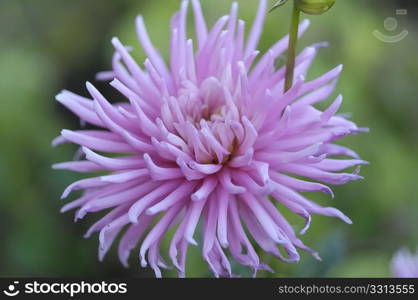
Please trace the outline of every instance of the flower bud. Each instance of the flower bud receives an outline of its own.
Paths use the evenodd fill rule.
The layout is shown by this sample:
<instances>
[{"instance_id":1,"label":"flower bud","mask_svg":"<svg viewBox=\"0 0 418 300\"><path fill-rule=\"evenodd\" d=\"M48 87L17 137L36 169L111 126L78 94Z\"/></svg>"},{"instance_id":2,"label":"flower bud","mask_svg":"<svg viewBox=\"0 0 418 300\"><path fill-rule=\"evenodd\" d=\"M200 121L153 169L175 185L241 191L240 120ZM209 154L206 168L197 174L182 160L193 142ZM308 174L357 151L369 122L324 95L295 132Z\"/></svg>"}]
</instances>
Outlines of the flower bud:
<instances>
[{"instance_id":1,"label":"flower bud","mask_svg":"<svg viewBox=\"0 0 418 300\"><path fill-rule=\"evenodd\" d=\"M334 5L336 0L294 0L296 1L296 5L299 10L307 14L315 15L319 15L322 14L327 11Z\"/></svg>"}]
</instances>

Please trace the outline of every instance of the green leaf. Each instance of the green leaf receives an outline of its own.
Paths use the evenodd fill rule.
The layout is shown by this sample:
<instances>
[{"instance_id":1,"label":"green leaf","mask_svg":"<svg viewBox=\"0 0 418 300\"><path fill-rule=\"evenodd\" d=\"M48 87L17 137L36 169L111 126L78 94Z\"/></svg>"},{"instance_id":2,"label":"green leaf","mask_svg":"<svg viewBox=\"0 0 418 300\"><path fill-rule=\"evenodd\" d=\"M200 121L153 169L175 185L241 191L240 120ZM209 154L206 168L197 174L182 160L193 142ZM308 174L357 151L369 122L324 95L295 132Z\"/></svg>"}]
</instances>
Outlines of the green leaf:
<instances>
[{"instance_id":1,"label":"green leaf","mask_svg":"<svg viewBox=\"0 0 418 300\"><path fill-rule=\"evenodd\" d=\"M270 12L274 11L276 9L281 6L285 4L288 0L278 0L272 7L269 11Z\"/></svg>"}]
</instances>

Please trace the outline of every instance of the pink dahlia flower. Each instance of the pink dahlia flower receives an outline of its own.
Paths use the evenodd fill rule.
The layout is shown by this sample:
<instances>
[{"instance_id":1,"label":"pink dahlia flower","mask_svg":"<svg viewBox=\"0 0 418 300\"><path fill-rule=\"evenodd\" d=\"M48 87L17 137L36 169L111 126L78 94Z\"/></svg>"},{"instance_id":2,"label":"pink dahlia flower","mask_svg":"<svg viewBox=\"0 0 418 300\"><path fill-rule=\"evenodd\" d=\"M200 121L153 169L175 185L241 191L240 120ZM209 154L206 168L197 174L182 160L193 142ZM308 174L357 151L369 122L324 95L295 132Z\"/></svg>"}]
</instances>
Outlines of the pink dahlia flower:
<instances>
[{"instance_id":1,"label":"pink dahlia flower","mask_svg":"<svg viewBox=\"0 0 418 300\"><path fill-rule=\"evenodd\" d=\"M391 267L392 271L392 275L397 278L418 278L418 251L414 254L407 249L400 249L394 256L392 260L392 265Z\"/></svg>"},{"instance_id":2,"label":"pink dahlia flower","mask_svg":"<svg viewBox=\"0 0 418 300\"><path fill-rule=\"evenodd\" d=\"M266 13L267 1L261 0L258 12L248 38L244 39L245 23L237 18L238 5L234 2L229 15L221 17L208 31L198 0L192 0L198 44L186 37L187 0L182 2L180 11L172 17L170 57L168 66L151 42L141 16L136 19L137 34L147 58L142 66L136 63L125 46L116 37L111 41L116 50L111 71L98 74L100 80L111 80L110 85L129 101L111 104L92 84L86 83L91 99L64 90L55 98L85 122L101 128L75 131L64 130L54 143L70 142L80 146L85 155L84 160L55 164L54 168L86 173L104 171L109 174L80 180L72 184L64 191L63 198L75 190L84 190L82 197L64 206L62 212L78 207L75 219L82 219L86 214L107 210L107 214L88 230L86 237L100 231L99 259L102 259L119 233L124 230L119 241L119 257L124 266L128 265L129 252L139 244L139 256L143 267L149 265L161 277L160 267L168 267L160 252L161 241L172 233L167 256L181 276L185 275L186 253L190 244L201 245L202 256L215 276L232 276L230 259L255 271L270 268L261 262L254 245L286 262L297 262L300 258L298 248L319 256L302 242L280 211L286 208L307 220L302 234L309 228L312 214L337 217L350 224L350 219L335 208L321 207L299 193L318 191L333 195L331 189L324 184L340 185L361 178L357 173L340 173L344 169L365 164L354 152L332 142L347 135L362 131L354 123L336 115L342 101L341 95L323 112L312 105L329 98L343 67L339 66L314 80L308 82L303 78L321 45L315 45L307 48L297 57L294 88L283 94L285 69L275 67L275 60L287 50L288 37L279 41L261 58L257 47ZM309 27L306 20L300 26L300 34ZM332 156L347 156L347 159L337 159Z\"/></svg>"}]
</instances>

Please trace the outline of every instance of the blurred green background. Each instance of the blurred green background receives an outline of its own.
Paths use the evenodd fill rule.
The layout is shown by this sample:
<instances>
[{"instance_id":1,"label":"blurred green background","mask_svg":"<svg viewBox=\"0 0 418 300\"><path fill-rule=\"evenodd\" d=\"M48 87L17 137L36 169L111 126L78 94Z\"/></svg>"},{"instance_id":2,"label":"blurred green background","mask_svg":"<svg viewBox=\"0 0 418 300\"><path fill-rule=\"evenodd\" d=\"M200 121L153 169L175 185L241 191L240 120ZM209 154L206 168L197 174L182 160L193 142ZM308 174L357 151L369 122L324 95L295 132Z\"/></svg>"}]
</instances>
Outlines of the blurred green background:
<instances>
[{"instance_id":1,"label":"blurred green background","mask_svg":"<svg viewBox=\"0 0 418 300\"><path fill-rule=\"evenodd\" d=\"M134 29L134 16L143 14L154 43L167 55L169 18L179 8L180 0L120 0L116 1L86 0L63 1L51 0L0 0L0 276L79 276L134 277L153 276L152 271L140 268L137 253L133 252L130 269L124 269L118 261L114 247L101 264L97 258L97 235L86 241L81 237L94 220L94 216L73 225L73 213L60 214L59 210L63 203L58 197L66 186L80 177L69 172L53 171L49 166L57 162L71 160L75 148L70 146L51 148L50 141L59 134L61 128L77 129L80 125L78 120L55 101L53 96L65 88L87 96L84 86L86 80L93 81L95 73L109 68L112 52L111 37L117 35L125 43L135 47L134 55L142 62L144 57L136 40ZM285 264L266 258L278 273L273 275L260 272L259 276L325 277L332 276L366 277L371 276L390 276L389 263L394 252L404 246L414 249L418 243L418 159L418 104L417 100L418 78L418 46L416 17L418 8L416 1L351 0L341 1L326 15L310 17L312 25L300 44L300 48L313 42L331 41L330 47L322 50L310 73L313 77L341 63L346 65L337 90L346 96L342 111L352 113L352 119L362 126L371 127L371 133L347 138L342 142L349 145L372 164L361 169L366 180L335 188L336 199L332 200L315 195L309 195L324 205L333 205L345 212L355 222L351 226L334 219L315 216L311 228L303 238L306 244L320 252L324 262L317 262L304 252L299 264ZM268 17L260 48L264 50L288 32L290 8L288 4ZM231 0L201 0L209 24L228 12ZM198 249L191 247L188 263L188 276L210 276L206 265L202 262ZM410 34L397 44L384 43L373 36L374 29L391 36L405 29ZM252 21L257 4L255 0L240 0L240 16L248 22ZM384 20L388 17L395 17L400 24L392 33L384 28ZM302 220L287 214L296 228L300 228ZM96 85L109 95L115 95L103 82ZM396 16L395 9L408 9L408 15ZM174 276L174 272L168 271L165 276ZM244 276L250 272L238 270Z\"/></svg>"}]
</instances>

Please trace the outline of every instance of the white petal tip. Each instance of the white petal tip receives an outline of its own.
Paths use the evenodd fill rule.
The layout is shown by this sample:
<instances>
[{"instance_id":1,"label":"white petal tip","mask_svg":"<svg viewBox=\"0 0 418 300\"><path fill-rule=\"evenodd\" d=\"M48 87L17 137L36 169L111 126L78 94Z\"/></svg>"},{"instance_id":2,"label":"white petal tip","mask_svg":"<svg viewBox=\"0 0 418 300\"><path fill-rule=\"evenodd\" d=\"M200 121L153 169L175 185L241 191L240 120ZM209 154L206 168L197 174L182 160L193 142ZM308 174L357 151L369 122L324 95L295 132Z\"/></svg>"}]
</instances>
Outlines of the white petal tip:
<instances>
[{"instance_id":1,"label":"white petal tip","mask_svg":"<svg viewBox=\"0 0 418 300\"><path fill-rule=\"evenodd\" d=\"M60 102L61 103L65 102L66 98L65 100L65 96L64 92L61 92L55 96L56 101Z\"/></svg>"},{"instance_id":2,"label":"white petal tip","mask_svg":"<svg viewBox=\"0 0 418 300\"><path fill-rule=\"evenodd\" d=\"M87 80L85 84L86 86L86 87L88 90L95 89L95 88L92 83L91 83L88 81Z\"/></svg>"},{"instance_id":3,"label":"white petal tip","mask_svg":"<svg viewBox=\"0 0 418 300\"><path fill-rule=\"evenodd\" d=\"M318 253L314 252L313 254L312 252L312 256L317 260L321 262L322 262L322 258L320 257Z\"/></svg>"},{"instance_id":4,"label":"white petal tip","mask_svg":"<svg viewBox=\"0 0 418 300\"><path fill-rule=\"evenodd\" d=\"M61 168L60 167L60 163L56 163L56 164L51 165L51 169L56 170L60 170Z\"/></svg>"},{"instance_id":5,"label":"white petal tip","mask_svg":"<svg viewBox=\"0 0 418 300\"><path fill-rule=\"evenodd\" d=\"M158 214L158 211L154 209L150 208L146 210L145 213L150 216L155 215L157 212Z\"/></svg>"},{"instance_id":6,"label":"white petal tip","mask_svg":"<svg viewBox=\"0 0 418 300\"><path fill-rule=\"evenodd\" d=\"M309 19L304 19L301 23L300 25L303 26L309 26L311 22Z\"/></svg>"},{"instance_id":7,"label":"white petal tip","mask_svg":"<svg viewBox=\"0 0 418 300\"><path fill-rule=\"evenodd\" d=\"M130 222L135 225L138 224L138 220L135 218L130 216L129 219Z\"/></svg>"},{"instance_id":8,"label":"white petal tip","mask_svg":"<svg viewBox=\"0 0 418 300\"><path fill-rule=\"evenodd\" d=\"M190 237L189 236L186 240L191 244L195 246L198 246L198 244L194 238Z\"/></svg>"},{"instance_id":9,"label":"white petal tip","mask_svg":"<svg viewBox=\"0 0 418 300\"><path fill-rule=\"evenodd\" d=\"M93 233L89 231L87 231L83 236L84 239L86 239L90 238Z\"/></svg>"},{"instance_id":10,"label":"white petal tip","mask_svg":"<svg viewBox=\"0 0 418 300\"><path fill-rule=\"evenodd\" d=\"M202 200L200 197L195 194L192 194L191 196L191 200L193 201L197 201L195 202Z\"/></svg>"},{"instance_id":11,"label":"white petal tip","mask_svg":"<svg viewBox=\"0 0 418 300\"><path fill-rule=\"evenodd\" d=\"M60 197L60 199L64 199L68 197L72 190L72 187L71 186L66 189L64 191Z\"/></svg>"},{"instance_id":12,"label":"white petal tip","mask_svg":"<svg viewBox=\"0 0 418 300\"><path fill-rule=\"evenodd\" d=\"M116 37L112 37L111 42L112 44L116 46L116 45L120 44L120 42L118 38Z\"/></svg>"},{"instance_id":13,"label":"white petal tip","mask_svg":"<svg viewBox=\"0 0 418 300\"><path fill-rule=\"evenodd\" d=\"M221 246L226 249L227 248L229 247L229 243L227 242L220 242Z\"/></svg>"}]
</instances>

